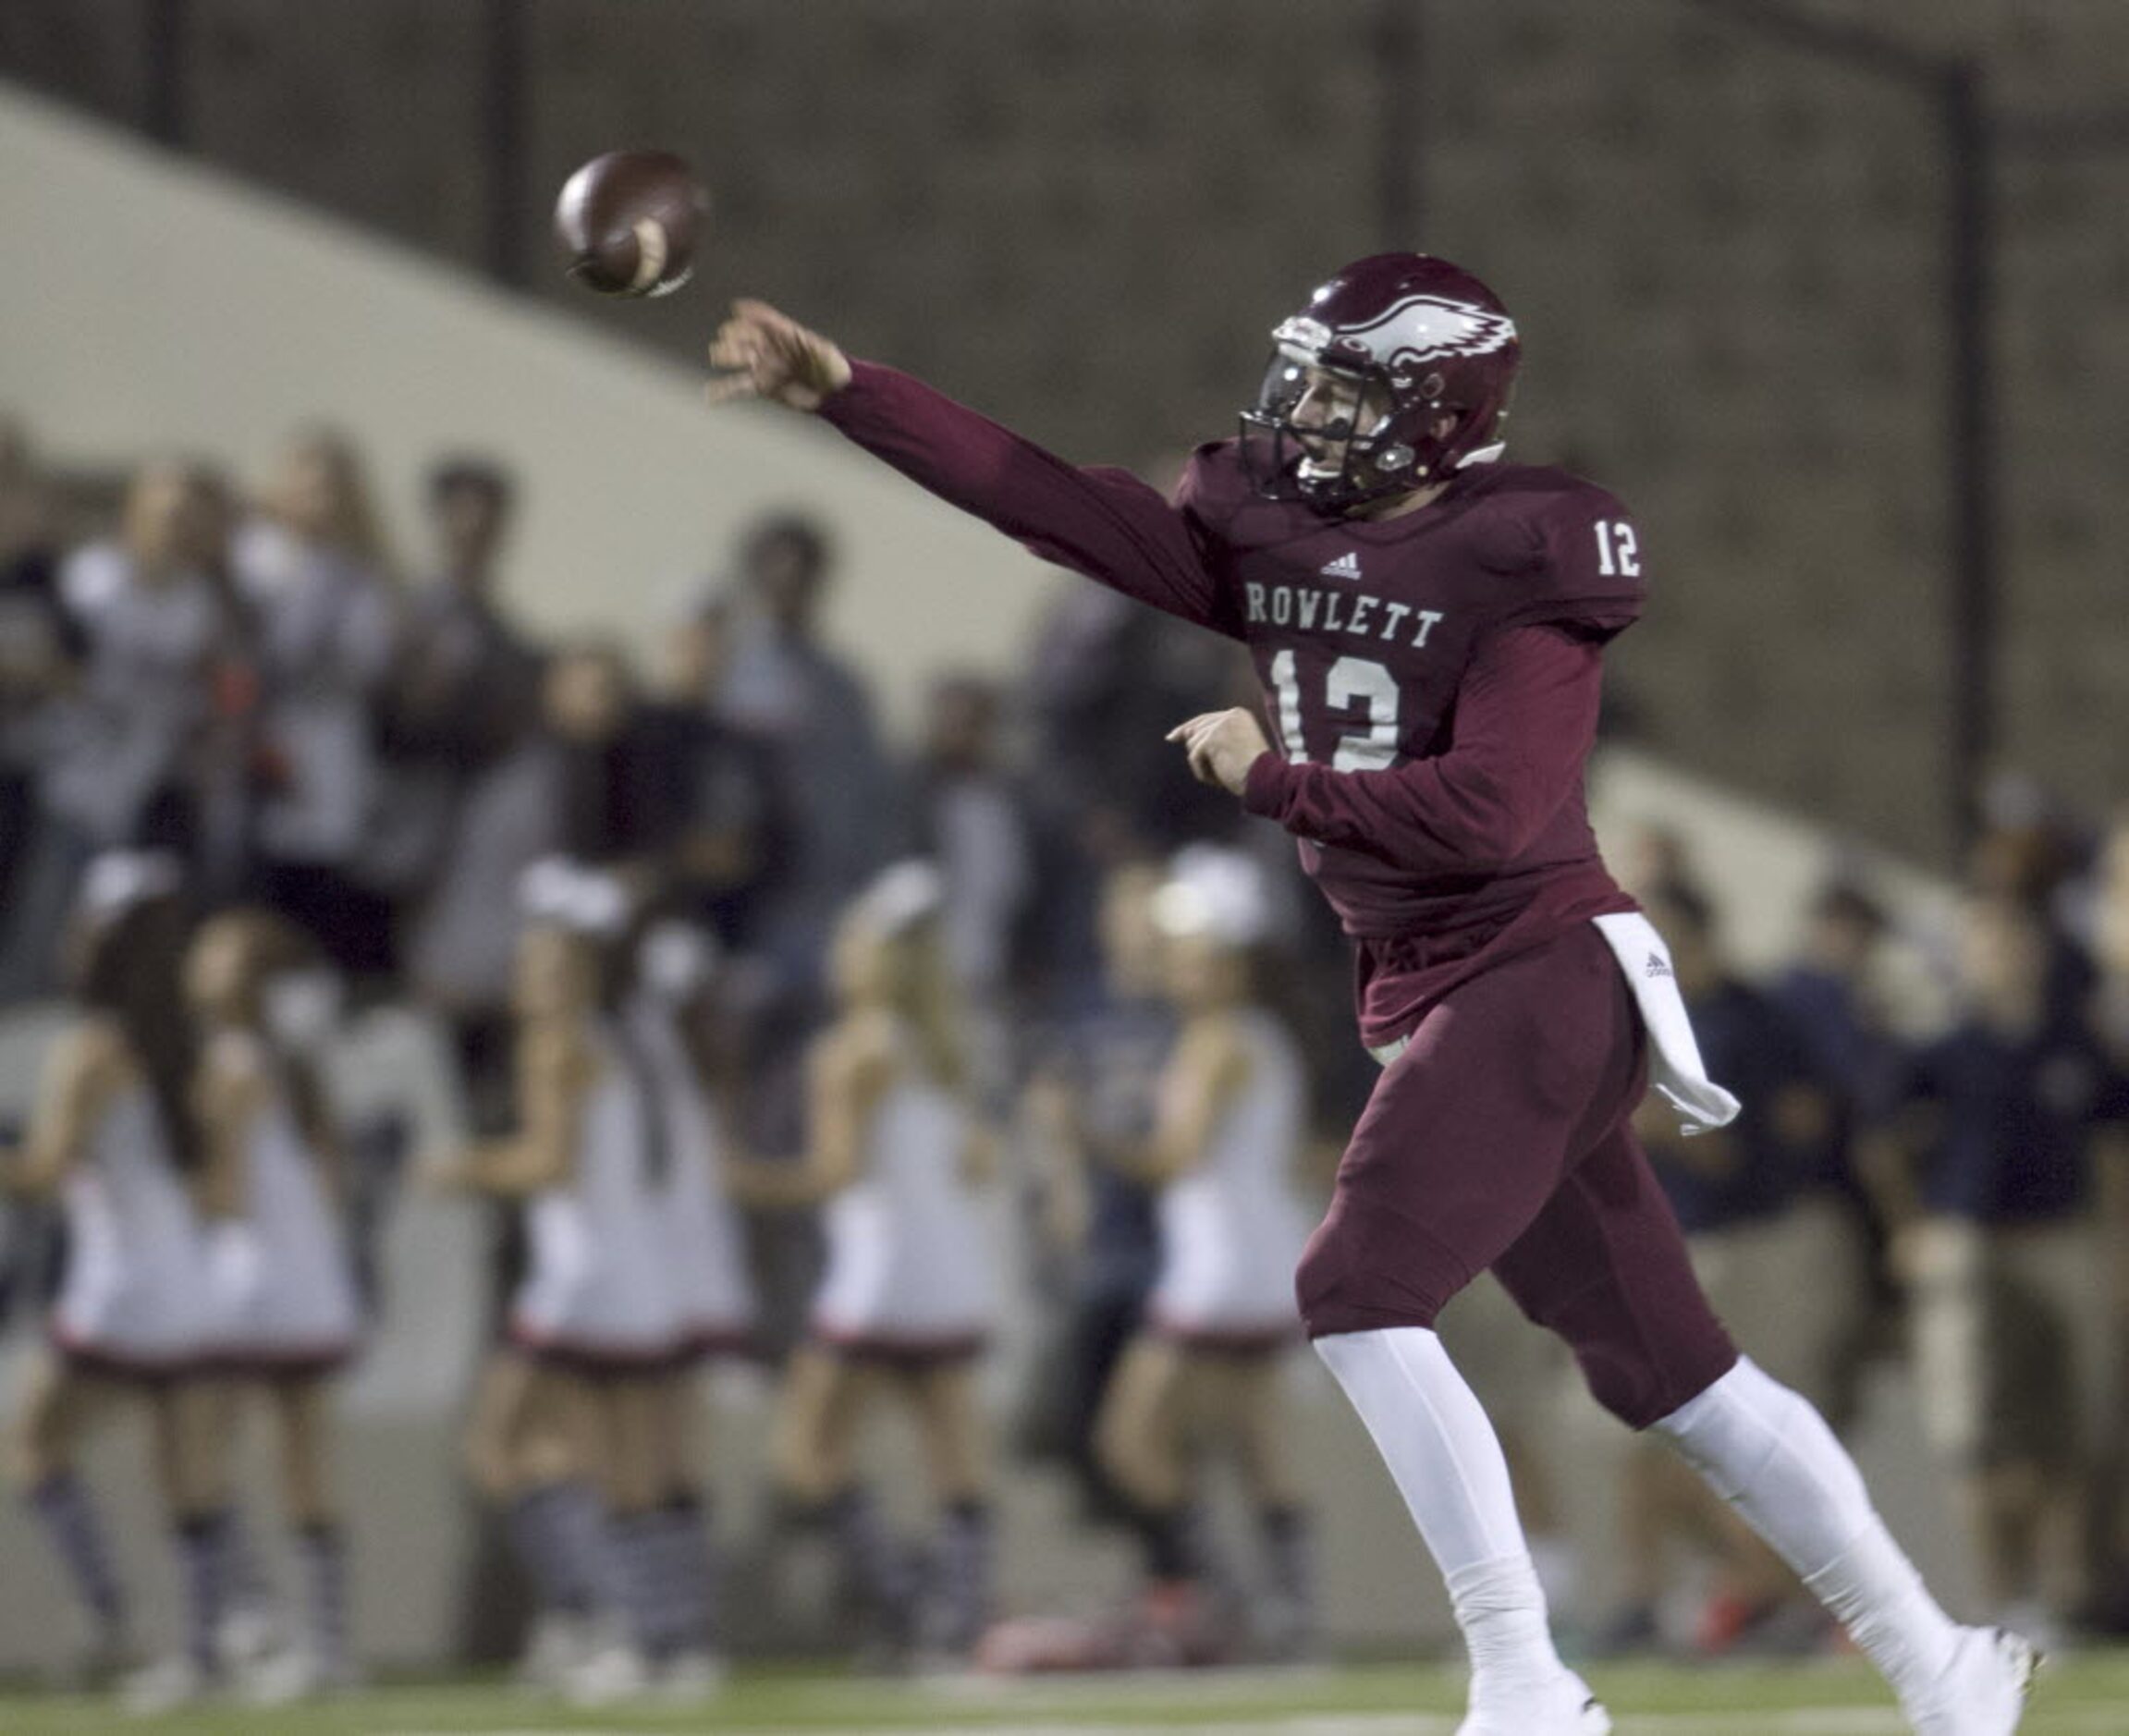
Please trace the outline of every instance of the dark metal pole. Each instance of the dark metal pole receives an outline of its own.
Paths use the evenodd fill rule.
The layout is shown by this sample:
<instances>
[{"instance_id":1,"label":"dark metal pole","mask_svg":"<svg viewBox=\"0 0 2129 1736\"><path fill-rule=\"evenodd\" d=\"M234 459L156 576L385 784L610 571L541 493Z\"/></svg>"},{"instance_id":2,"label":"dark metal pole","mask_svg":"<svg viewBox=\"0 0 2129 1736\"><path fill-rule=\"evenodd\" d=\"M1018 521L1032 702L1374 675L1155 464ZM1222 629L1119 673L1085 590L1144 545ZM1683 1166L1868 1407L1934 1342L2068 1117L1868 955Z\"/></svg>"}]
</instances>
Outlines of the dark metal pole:
<instances>
[{"instance_id":1,"label":"dark metal pole","mask_svg":"<svg viewBox=\"0 0 2129 1736\"><path fill-rule=\"evenodd\" d=\"M1978 65L1962 60L1943 74L1942 106L1951 182L1947 205L1947 326L1951 348L1947 427L1951 537L1948 608L1950 652L1948 791L1954 839L1964 850L1978 825L1980 788L1997 744L2001 557L1998 500L2001 463L1994 412L1995 226L1994 194L1995 142Z\"/></svg>"},{"instance_id":2,"label":"dark metal pole","mask_svg":"<svg viewBox=\"0 0 2129 1736\"><path fill-rule=\"evenodd\" d=\"M147 57L149 69L145 128L151 137L169 149L183 149L188 137L187 47L190 32L190 0L156 0L145 18Z\"/></svg>"},{"instance_id":3,"label":"dark metal pole","mask_svg":"<svg viewBox=\"0 0 2129 1736\"><path fill-rule=\"evenodd\" d=\"M1424 0L1379 0L1376 34L1378 112L1377 136L1377 201L1381 247L1392 251L1416 251L1424 247L1420 232L1424 203L1421 178L1424 49Z\"/></svg>"},{"instance_id":4,"label":"dark metal pole","mask_svg":"<svg viewBox=\"0 0 2129 1736\"><path fill-rule=\"evenodd\" d=\"M526 0L487 0L483 128L488 214L483 247L487 272L501 284L519 287L528 280L526 184Z\"/></svg>"}]
</instances>

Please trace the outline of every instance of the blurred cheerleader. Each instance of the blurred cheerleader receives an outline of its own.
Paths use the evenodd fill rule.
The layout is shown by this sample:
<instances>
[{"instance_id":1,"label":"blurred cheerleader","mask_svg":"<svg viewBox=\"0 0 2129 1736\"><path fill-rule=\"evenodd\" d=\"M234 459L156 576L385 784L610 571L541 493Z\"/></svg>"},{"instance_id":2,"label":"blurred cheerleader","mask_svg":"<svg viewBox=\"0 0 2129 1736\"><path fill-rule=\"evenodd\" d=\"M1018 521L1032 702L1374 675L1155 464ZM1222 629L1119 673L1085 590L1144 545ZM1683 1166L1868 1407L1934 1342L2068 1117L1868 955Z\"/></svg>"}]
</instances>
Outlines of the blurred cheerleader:
<instances>
[{"instance_id":1,"label":"blurred cheerleader","mask_svg":"<svg viewBox=\"0 0 2129 1736\"><path fill-rule=\"evenodd\" d=\"M275 1039L269 1012L276 986L291 984L309 961L304 942L278 918L256 909L221 914L201 926L185 959L184 990L202 1041L193 1100L206 1155L202 1198L235 1254L236 1284L218 1326L219 1356L233 1380L227 1401L259 1397L273 1415L279 1444L284 1508L302 1566L309 1619L306 1645L269 1662L251 1687L262 1697L279 1701L353 1683L347 1642L344 1543L328 1474L331 1380L354 1353L361 1329L361 1309L342 1208L346 1177L339 1140L318 1079L307 1059Z\"/></svg>"},{"instance_id":2,"label":"blurred cheerleader","mask_svg":"<svg viewBox=\"0 0 2129 1736\"><path fill-rule=\"evenodd\" d=\"M909 861L887 870L845 913L835 940L831 967L840 1012L810 1057L808 1155L797 1164L734 1158L727 1167L740 1198L761 1204L823 1204L827 1259L812 1310L812 1339L791 1358L775 1443L777 1472L787 1501L832 1525L850 1584L865 1600L881 1641L899 1651L919 1642L948 1657L972 1651L988 1615L991 1547L989 1451L974 1395L973 1364L992 1315L991 1259L973 1189L988 1177L992 1149L967 1106L968 1061L940 939L940 882L928 864ZM941 1527L929 1574L922 1576L888 1535L851 1462L867 1407L885 1389L914 1409Z\"/></svg>"},{"instance_id":3,"label":"blurred cheerleader","mask_svg":"<svg viewBox=\"0 0 2129 1736\"><path fill-rule=\"evenodd\" d=\"M1209 1566L1196 1500L1202 1449L1217 1445L1232 1451L1257 1513L1270 1583L1257 1638L1272 1651L1291 1651L1312 1628L1313 1592L1303 1511L1287 1457L1279 1384L1282 1354L1300 1340L1291 1275L1310 1228L1290 1182L1305 1137L1305 1086L1298 1052L1283 1023L1254 998L1253 949L1266 929L1265 892L1256 864L1234 852L1200 847L1183 851L1156 900L1166 992L1181 1021L1176 1046L1158 1083L1156 1128L1144 1142L1106 1148L1108 1161L1158 1188L1159 1265L1142 1326L1113 1376L1097 1425L1097 1446L1109 1474L1133 1505L1152 1583L1149 1613L1187 1648L1211 1640L1198 1595Z\"/></svg>"},{"instance_id":4,"label":"blurred cheerleader","mask_svg":"<svg viewBox=\"0 0 2129 1736\"><path fill-rule=\"evenodd\" d=\"M641 1522L672 1624L691 1638L684 1657L667 1661L664 1681L669 1691L707 1688L722 1674L716 1655L718 1563L701 1473L704 1455L696 1374L707 1358L745 1354L752 1349L755 1309L741 1225L725 1191L719 1165L729 1141L704 1037L716 955L715 939L691 925L667 920L649 925L634 950L630 987L618 1033L644 1096L654 1205L675 1321L672 1357L658 1389L660 1497L656 1510Z\"/></svg>"},{"instance_id":5,"label":"blurred cheerleader","mask_svg":"<svg viewBox=\"0 0 2129 1736\"><path fill-rule=\"evenodd\" d=\"M529 1267L510 1310L516 1353L490 1365L468 1454L490 1491L511 1501L528 1563L550 1608L569 1596L621 1623L618 1641L562 1660L562 1686L581 1702L618 1699L660 1683L679 1692L707 1691L716 1679L696 1623L706 1599L673 1594L680 1559L707 1561L698 1512L674 1515L668 1498L684 1474L671 1461L669 1386L681 1314L670 1283L662 1208L664 1157L649 1092L617 1018L627 980L628 897L616 879L554 860L528 870L515 989L519 1136L474 1150L456 1178L465 1184L524 1202ZM580 1473L596 1487L598 1507L550 1498L544 1514L521 1504L563 1493Z\"/></svg>"},{"instance_id":6,"label":"blurred cheerleader","mask_svg":"<svg viewBox=\"0 0 2129 1736\"><path fill-rule=\"evenodd\" d=\"M12 1468L34 1514L96 1626L95 1657L115 1663L126 1651L127 1605L97 1514L76 1469L83 1438L97 1416L120 1398L144 1399L152 1421L154 1472L180 1555L187 1626L185 1654L135 1680L128 1692L143 1710L193 1697L218 1675L216 1640L233 1570L234 1540L205 1356L216 1334L216 1265L193 1197L205 1157L190 1101L196 1057L188 1021L177 1015L185 925L174 858L111 853L90 863L67 947L76 1019L52 1052L25 1147L12 1155L7 1180L18 1192L58 1197L69 1241L67 1265L50 1317L51 1356L33 1368L11 1441Z\"/></svg>"},{"instance_id":7,"label":"blurred cheerleader","mask_svg":"<svg viewBox=\"0 0 2129 1736\"><path fill-rule=\"evenodd\" d=\"M704 931L677 920L650 924L636 949L620 1033L649 1101L651 1124L659 1141L657 1213L678 1321L676 1362L690 1368L706 1357L746 1354L753 1349L756 1311L739 1216L725 1191L720 1161L730 1147L716 1062L703 1036L717 957L716 941Z\"/></svg>"}]
</instances>

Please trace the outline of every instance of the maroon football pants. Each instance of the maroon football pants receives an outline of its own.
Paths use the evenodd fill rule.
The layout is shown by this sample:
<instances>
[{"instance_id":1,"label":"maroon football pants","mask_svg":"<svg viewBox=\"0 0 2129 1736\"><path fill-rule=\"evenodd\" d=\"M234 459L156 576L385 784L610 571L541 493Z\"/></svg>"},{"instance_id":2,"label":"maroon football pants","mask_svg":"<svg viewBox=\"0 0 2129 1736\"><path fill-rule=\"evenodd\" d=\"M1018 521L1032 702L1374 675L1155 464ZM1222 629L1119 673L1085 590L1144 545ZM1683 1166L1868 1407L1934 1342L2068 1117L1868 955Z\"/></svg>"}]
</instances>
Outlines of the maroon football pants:
<instances>
[{"instance_id":1,"label":"maroon football pants","mask_svg":"<svg viewBox=\"0 0 2129 1736\"><path fill-rule=\"evenodd\" d=\"M1538 950L1501 964L1453 990L1423 1018L1403 1052L1386 1068L1344 1153L1329 1208L1305 1251L1295 1278L1300 1310L1311 1338L1396 1326L1432 1326L1440 1309L1480 1272L1491 1269L1525 1314L1569 1343L1597 1400L1633 1427L1646 1427L1706 1388L1737 1360L1692 1270L1680 1228L1628 1120L1646 1086L1645 1035L1627 984L1604 938L1586 923Z\"/></svg>"}]
</instances>

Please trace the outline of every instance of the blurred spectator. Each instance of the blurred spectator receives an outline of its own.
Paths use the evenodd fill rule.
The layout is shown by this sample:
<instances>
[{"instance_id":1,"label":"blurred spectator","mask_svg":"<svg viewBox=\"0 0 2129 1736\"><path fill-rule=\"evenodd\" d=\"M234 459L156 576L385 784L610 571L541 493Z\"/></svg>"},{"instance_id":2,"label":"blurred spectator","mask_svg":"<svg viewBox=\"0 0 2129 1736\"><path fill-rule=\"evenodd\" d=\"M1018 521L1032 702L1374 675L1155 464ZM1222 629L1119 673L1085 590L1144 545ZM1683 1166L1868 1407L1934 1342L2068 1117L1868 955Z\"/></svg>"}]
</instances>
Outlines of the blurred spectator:
<instances>
[{"instance_id":1,"label":"blurred spectator","mask_svg":"<svg viewBox=\"0 0 2129 1736\"><path fill-rule=\"evenodd\" d=\"M1670 945L1676 978L1710 1076L1734 1091L1745 1106L1732 1124L1686 1139L1671 1106L1653 1094L1635 1116L1635 1129L1685 1233L1696 1272L1716 1312L1738 1331L1742 1349L1774 1377L1818 1402L1826 1392L1837 1343L1851 1319L1855 1267L1849 1217L1822 1184L1831 1109L1795 1033L1775 1002L1740 979L1722 952L1713 910L1696 887L1674 881L1642 890L1641 900ZM1787 1651L1813 1647L1825 1634L1824 1618L1777 1558L1672 1457L1644 1446L1630 1459L1625 1500L1624 1607L1608 1639L1617 1650L1656 1640L1669 1548L1694 1536L1712 1539L1719 1559L1716 1591L1703 1612L1695 1643L1700 1651Z\"/></svg>"},{"instance_id":2,"label":"blurred spectator","mask_svg":"<svg viewBox=\"0 0 2129 1736\"><path fill-rule=\"evenodd\" d=\"M2045 912L2076 870L2084 849L2077 825L2037 780L2021 773L2001 772L1988 779L1981 794L1981 825L1967 857L1968 882L1986 896L2006 899Z\"/></svg>"},{"instance_id":3,"label":"blurred spectator","mask_svg":"<svg viewBox=\"0 0 2129 1736\"><path fill-rule=\"evenodd\" d=\"M408 927L404 958L413 991L447 1025L457 1057L471 1127L481 1137L497 1136L510 1127L514 1086L511 1076L512 1026L508 1005L517 937L519 885L528 865L561 849L562 824L555 758L544 738L531 735L470 778L455 812L438 873Z\"/></svg>"},{"instance_id":4,"label":"blurred spectator","mask_svg":"<svg viewBox=\"0 0 2129 1736\"><path fill-rule=\"evenodd\" d=\"M73 664L84 648L83 638L60 604L60 558L50 493L20 425L0 419L0 909L8 908L34 818L41 717L72 678Z\"/></svg>"},{"instance_id":5,"label":"blurred spectator","mask_svg":"<svg viewBox=\"0 0 2129 1736\"><path fill-rule=\"evenodd\" d=\"M823 528L811 517L791 512L761 520L740 541L730 656L716 700L720 716L768 743L789 806L790 854L764 915L763 941L789 985L810 992L817 978L835 913L875 873L897 847L898 813L892 772L881 744L868 686L853 666L821 643L818 620L833 567L833 549Z\"/></svg>"},{"instance_id":6,"label":"blurred spectator","mask_svg":"<svg viewBox=\"0 0 2129 1736\"><path fill-rule=\"evenodd\" d=\"M2092 926L2098 983L2091 1009L2092 1024L2115 1070L2129 1073L2129 806L2115 813L2098 858Z\"/></svg>"},{"instance_id":7,"label":"blurred spectator","mask_svg":"<svg viewBox=\"0 0 2129 1736\"><path fill-rule=\"evenodd\" d=\"M1164 877L1159 865L1143 862L1113 869L1101 886L1101 996L1050 1031L1041 1044L1024 1106L1035 1156L1034 1241L1037 1277L1055 1300L1056 1315L1046 1330L1046 1350L1032 1361L1033 1381L1018 1433L1023 1455L1059 1461L1076 1479L1087 1515L1118 1519L1126 1510L1095 1449L1095 1424L1110 1375L1137 1327L1160 1255L1153 1192L1145 1184L1096 1159L1099 1149L1143 1142L1154 1129L1156 1084L1175 1042L1178 1017L1161 993L1159 938L1153 904Z\"/></svg>"},{"instance_id":8,"label":"blurred spectator","mask_svg":"<svg viewBox=\"0 0 2129 1736\"><path fill-rule=\"evenodd\" d=\"M1895 1335L1898 1294L1885 1260L1886 1229L1858 1172L1854 1144L1860 1129L1882 1111L1900 1069L1900 1047L1881 1005L1879 973L1887 922L1884 911L1870 895L1850 881L1835 879L1823 886L1808 906L1800 952L1771 984L1768 994L1782 1010L1824 1096L1829 1119L1820 1172L1812 1178L1847 1208L1862 1254L1858 1280L1866 1298L1838 1351L1827 1401L1829 1417L1841 1428L1853 1421L1860 1402L1860 1377L1871 1361L1887 1352Z\"/></svg>"},{"instance_id":9,"label":"blurred spectator","mask_svg":"<svg viewBox=\"0 0 2129 1736\"><path fill-rule=\"evenodd\" d=\"M2019 772L2001 772L1987 782L1981 802L1982 825L1967 856L1967 886L1986 898L2008 900L2033 911L2044 921L2048 942L2047 996L2058 1014L2068 1015L2089 998L2096 980L2091 960L2080 941L2076 905L2079 875L2090 854L2089 839L2082 825L2037 780Z\"/></svg>"},{"instance_id":10,"label":"blurred spectator","mask_svg":"<svg viewBox=\"0 0 2129 1736\"><path fill-rule=\"evenodd\" d=\"M656 729L647 726L630 660L617 642L585 639L558 648L546 666L542 691L541 729L556 783L562 854L624 872L642 887L658 878L666 850L678 832L678 817L666 799L667 766Z\"/></svg>"},{"instance_id":11,"label":"blurred spectator","mask_svg":"<svg viewBox=\"0 0 2129 1736\"><path fill-rule=\"evenodd\" d=\"M1107 590L1077 582L1059 593L1038 626L1017 686L1026 702L1029 763L1041 770L1027 789L1034 864L1027 971L1050 1003L1069 1009L1099 996L1098 906L1104 875L1125 863L1170 852L1188 841L1232 836L1243 822L1231 800L1196 781L1163 738L1186 716L1223 704L1235 648ZM1277 833L1272 845L1291 858L1291 841ZM1349 984L1340 980L1340 1009L1345 1018Z\"/></svg>"},{"instance_id":12,"label":"blurred spectator","mask_svg":"<svg viewBox=\"0 0 2129 1736\"><path fill-rule=\"evenodd\" d=\"M508 1122L510 1096L508 1004L518 932L518 887L526 866L557 853L622 870L645 884L655 880L670 816L660 810L655 773L625 655L616 644L584 640L558 649L547 663L540 684L538 729L470 785L443 871L410 935L410 961L417 989L451 1024L476 1127L486 1132Z\"/></svg>"},{"instance_id":13,"label":"blurred spectator","mask_svg":"<svg viewBox=\"0 0 2129 1736\"><path fill-rule=\"evenodd\" d=\"M364 858L378 801L378 768L373 712L389 671L396 638L396 601L359 455L340 434L315 431L300 436L287 451L259 515L239 532L235 553L236 576L253 619L264 698L259 747L260 797L255 825L263 900L308 932L337 964L355 976L373 976L391 965L391 906L370 881Z\"/></svg>"},{"instance_id":14,"label":"blurred spectator","mask_svg":"<svg viewBox=\"0 0 2129 1736\"><path fill-rule=\"evenodd\" d=\"M667 874L668 899L691 919L706 924L728 945L744 946L751 937L758 901L785 863L786 828L771 747L752 734L721 718L717 707L730 657L732 616L730 605L712 599L698 608L669 635L662 691L641 708L641 726L658 790L655 799L673 819Z\"/></svg>"},{"instance_id":15,"label":"blurred spectator","mask_svg":"<svg viewBox=\"0 0 2129 1736\"><path fill-rule=\"evenodd\" d=\"M1964 910L1958 968L1964 1010L1952 1029L1912 1056L1900 1084L1895 1115L1871 1153L1869 1172L1895 1229L1894 1262L1911 1290L1918 1382L1931 1440L1954 1472L1985 1593L1998 1615L2034 1633L2053 1632L2086 1593L2090 1538L2079 1535L2097 1430L2111 1413L2123 1331L2129 1321L2120 1278L2123 1088L2086 1031L2049 993L2051 940L2043 919L2018 899L1974 897ZM2094 1184L2102 1156L2112 1187ZM2104 1198L2111 1209L2103 1223L2094 1208Z\"/></svg>"},{"instance_id":16,"label":"blurred spectator","mask_svg":"<svg viewBox=\"0 0 2129 1736\"><path fill-rule=\"evenodd\" d=\"M1032 862L1028 823L1019 787L1002 764L1001 695L993 682L963 670L935 678L927 694L923 737L910 779L911 822L917 850L938 865L947 889L941 921L946 956L965 997L981 1091L988 1094L1004 1090L1010 1064L1004 1003L1017 927L1031 892Z\"/></svg>"},{"instance_id":17,"label":"blurred spectator","mask_svg":"<svg viewBox=\"0 0 2129 1736\"><path fill-rule=\"evenodd\" d=\"M2116 810L2097 859L2091 892L2090 923L2098 978L2090 1010L2090 1026L2112 1076L2129 1078L2129 808ZM2086 1624L2116 1634L2129 1633L2129 1372L2118 1367L2095 1462L2094 1498L2088 1531L2093 1547L2094 1596L2086 1612ZM2129 1264L2118 1256L2108 1263L2108 1282L2120 1292L2112 1305L2116 1318L2129 1319ZM2101 1181L2118 1188L2129 1182L2129 1174L2121 1166L2102 1165ZM2100 1208L2109 1222L2120 1207L2118 1199L2103 1192Z\"/></svg>"},{"instance_id":18,"label":"blurred spectator","mask_svg":"<svg viewBox=\"0 0 2129 1736\"><path fill-rule=\"evenodd\" d=\"M212 573L222 559L216 483L204 466L163 458L142 466L128 488L120 534L78 549L60 565L58 589L67 630L80 650L78 676L50 704L35 727L43 741L35 828L19 875L0 974L0 999L22 999L51 985L53 940L71 902L80 867L99 849L141 843L191 853L198 837L198 789L192 755L211 707L206 674L226 630L226 612Z\"/></svg>"},{"instance_id":19,"label":"blurred spectator","mask_svg":"<svg viewBox=\"0 0 2129 1736\"><path fill-rule=\"evenodd\" d=\"M497 604L501 555L511 529L515 490L507 471L483 458L459 455L435 464L427 478L427 503L435 547L430 576L406 599L392 666L379 696L378 741L385 774L364 863L373 884L402 899L417 893L440 868L473 784L525 739L537 715L540 666L535 652Z\"/></svg>"},{"instance_id":20,"label":"blurred spectator","mask_svg":"<svg viewBox=\"0 0 2129 1736\"><path fill-rule=\"evenodd\" d=\"M1779 976L1773 988L1817 1073L1840 1106L1870 1108L1882 1104L1897 1057L1896 1041L1876 1002L1875 967L1887 925L1884 911L1867 892L1850 882L1834 880L1818 889L1806 911L1805 933L1797 957Z\"/></svg>"},{"instance_id":21,"label":"blurred spectator","mask_svg":"<svg viewBox=\"0 0 2129 1736\"><path fill-rule=\"evenodd\" d=\"M1158 854L1237 829L1234 804L1193 778L1165 740L1166 732L1187 716L1228 702L1233 648L1116 593L1079 584L1058 596L1038 630L1023 682L1030 710L1034 761L1045 768L1044 788L1066 815L1076 817L1079 846L1102 867L1146 851Z\"/></svg>"}]
</instances>

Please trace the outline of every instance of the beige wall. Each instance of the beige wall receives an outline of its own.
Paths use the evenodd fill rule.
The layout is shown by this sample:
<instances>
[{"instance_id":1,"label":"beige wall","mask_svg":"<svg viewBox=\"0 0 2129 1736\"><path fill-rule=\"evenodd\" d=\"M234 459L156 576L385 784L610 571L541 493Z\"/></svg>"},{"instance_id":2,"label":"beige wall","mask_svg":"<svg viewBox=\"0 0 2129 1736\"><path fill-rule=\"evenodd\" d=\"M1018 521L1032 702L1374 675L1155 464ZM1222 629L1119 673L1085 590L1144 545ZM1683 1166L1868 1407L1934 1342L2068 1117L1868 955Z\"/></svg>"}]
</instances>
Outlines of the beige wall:
<instances>
[{"instance_id":1,"label":"beige wall","mask_svg":"<svg viewBox=\"0 0 2129 1736\"><path fill-rule=\"evenodd\" d=\"M621 630L647 647L692 580L717 565L735 529L764 507L801 501L824 509L849 556L832 629L898 697L942 661L1015 655L1046 581L1036 564L994 532L935 503L821 427L757 409L708 412L691 370L487 288L360 232L165 156L0 84L0 232L16 238L0 290L0 407L19 413L54 455L98 459L177 445L220 456L256 481L288 432L323 413L358 434L370 451L403 547L418 558L417 483L422 466L442 448L471 446L503 454L522 477L528 504L511 568L513 593L541 623ZM705 337L717 309L692 289Z\"/></svg>"}]
</instances>

